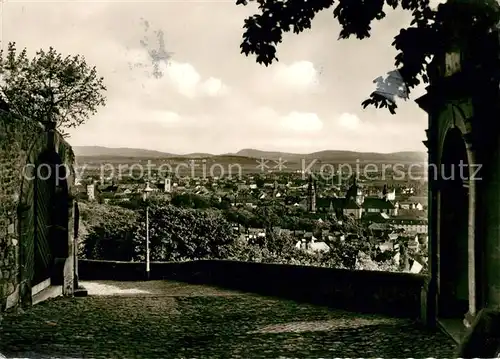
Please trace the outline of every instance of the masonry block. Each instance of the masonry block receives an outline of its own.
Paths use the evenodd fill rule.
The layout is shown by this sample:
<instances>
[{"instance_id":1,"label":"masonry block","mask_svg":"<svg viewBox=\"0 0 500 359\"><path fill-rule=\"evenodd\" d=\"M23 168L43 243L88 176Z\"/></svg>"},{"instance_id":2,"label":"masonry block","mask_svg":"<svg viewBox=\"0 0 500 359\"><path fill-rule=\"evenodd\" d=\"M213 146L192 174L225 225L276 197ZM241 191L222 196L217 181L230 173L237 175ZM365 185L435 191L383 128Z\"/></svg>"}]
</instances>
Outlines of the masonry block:
<instances>
[{"instance_id":1,"label":"masonry block","mask_svg":"<svg viewBox=\"0 0 500 359\"><path fill-rule=\"evenodd\" d=\"M33 275L34 253L34 231L35 224L33 223L34 185L33 176L25 170L34 168L26 166L35 164L41 154L48 151L55 152L64 164L72 168L74 157L72 149L57 132L48 131L36 121L19 120L10 113L0 110L0 311L20 305L27 306L31 305L31 280ZM66 265L66 258L62 259L61 276L69 276L70 280L64 280L64 286L71 286L75 274L69 273L70 267ZM56 139L54 148L49 148L51 135ZM68 251L67 256L74 262L72 254ZM68 223L68 228L73 228L73 223ZM70 189L72 182L67 182ZM73 293L72 289L65 292Z\"/></svg>"}]
</instances>

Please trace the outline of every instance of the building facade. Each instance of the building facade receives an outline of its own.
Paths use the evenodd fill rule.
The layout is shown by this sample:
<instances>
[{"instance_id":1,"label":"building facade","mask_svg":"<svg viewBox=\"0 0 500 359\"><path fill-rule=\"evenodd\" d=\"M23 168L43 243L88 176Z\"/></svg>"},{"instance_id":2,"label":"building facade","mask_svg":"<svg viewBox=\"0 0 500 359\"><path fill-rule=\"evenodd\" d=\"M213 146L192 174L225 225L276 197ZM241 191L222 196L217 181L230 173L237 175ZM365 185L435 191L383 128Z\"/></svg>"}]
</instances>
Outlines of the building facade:
<instances>
[{"instance_id":1,"label":"building facade","mask_svg":"<svg viewBox=\"0 0 500 359\"><path fill-rule=\"evenodd\" d=\"M450 24L448 42L443 45L442 52L435 55L428 74L430 81L426 94L417 100L418 105L427 112L429 117L426 143L429 159L429 262L430 276L427 288L427 309L426 314L428 322L439 322L443 319L455 319L468 326L481 308L500 309L500 232L498 228L500 221L500 139L499 132L500 98L498 73L500 48L498 30L479 37L463 31L463 26ZM451 39L461 39L459 43Z\"/></svg>"},{"instance_id":2,"label":"building facade","mask_svg":"<svg viewBox=\"0 0 500 359\"><path fill-rule=\"evenodd\" d=\"M78 287L77 253L78 219L78 208L72 192L74 177L73 165L74 157L72 149L55 129L52 123L41 124L36 121L18 120L10 111L0 110L0 142L6 146L0 146L0 236L0 303L0 312L19 305L28 306L35 302L39 293L52 286L62 294L72 296Z\"/></svg>"}]
</instances>

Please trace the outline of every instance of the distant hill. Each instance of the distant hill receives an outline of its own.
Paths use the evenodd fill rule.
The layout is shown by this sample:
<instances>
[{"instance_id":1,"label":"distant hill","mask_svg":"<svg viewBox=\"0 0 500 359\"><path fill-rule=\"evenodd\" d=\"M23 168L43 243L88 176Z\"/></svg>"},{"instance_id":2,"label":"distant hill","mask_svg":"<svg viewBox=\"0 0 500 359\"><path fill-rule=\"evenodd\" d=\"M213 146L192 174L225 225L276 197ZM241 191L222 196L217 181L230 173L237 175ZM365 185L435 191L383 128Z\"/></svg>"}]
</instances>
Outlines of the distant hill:
<instances>
[{"instance_id":1,"label":"distant hill","mask_svg":"<svg viewBox=\"0 0 500 359\"><path fill-rule=\"evenodd\" d=\"M205 153L188 153L190 154L180 155L176 155L178 156L188 158L206 158L215 156L213 154Z\"/></svg>"},{"instance_id":2,"label":"distant hill","mask_svg":"<svg viewBox=\"0 0 500 359\"><path fill-rule=\"evenodd\" d=\"M224 159L243 160L244 158L251 159L258 159L277 160L280 158L283 160L297 163L304 159L309 161L316 160L320 162L341 163L354 163L358 161L361 163L373 162L404 163L421 163L427 161L427 154L424 152L410 152L412 151L387 153L363 152L332 150L328 150L305 154L270 151L265 151L254 149L243 149L235 153L217 155L205 153L175 154L151 150L131 148L112 148L97 146L74 146L75 155L79 158L93 158L97 159L110 158L114 158L118 159L123 158L153 159L162 158L175 158L177 159L186 158Z\"/></svg>"},{"instance_id":3,"label":"distant hill","mask_svg":"<svg viewBox=\"0 0 500 359\"><path fill-rule=\"evenodd\" d=\"M171 157L194 158L204 158L213 156L212 154L204 153L193 153L181 155L182 154L175 154L152 150L133 148L112 148L100 146L73 146L73 149L77 157L116 157L139 158L158 158Z\"/></svg>"},{"instance_id":4,"label":"distant hill","mask_svg":"<svg viewBox=\"0 0 500 359\"><path fill-rule=\"evenodd\" d=\"M78 157L123 157L148 158L171 157L176 155L163 152L151 150L144 149L128 148L111 148L99 146L73 146L74 153Z\"/></svg>"},{"instance_id":5,"label":"distant hill","mask_svg":"<svg viewBox=\"0 0 500 359\"><path fill-rule=\"evenodd\" d=\"M425 162L427 159L427 154L424 152L410 151L387 153L361 152L334 150L327 150L304 154L281 152L265 151L253 149L244 149L237 152L236 155L254 158L263 158L271 160L277 160L280 158L289 161L296 161L302 159L312 160L315 159L322 162L354 162L358 160L361 162L380 162L384 161L393 163L398 162L407 162L416 163Z\"/></svg>"}]
</instances>

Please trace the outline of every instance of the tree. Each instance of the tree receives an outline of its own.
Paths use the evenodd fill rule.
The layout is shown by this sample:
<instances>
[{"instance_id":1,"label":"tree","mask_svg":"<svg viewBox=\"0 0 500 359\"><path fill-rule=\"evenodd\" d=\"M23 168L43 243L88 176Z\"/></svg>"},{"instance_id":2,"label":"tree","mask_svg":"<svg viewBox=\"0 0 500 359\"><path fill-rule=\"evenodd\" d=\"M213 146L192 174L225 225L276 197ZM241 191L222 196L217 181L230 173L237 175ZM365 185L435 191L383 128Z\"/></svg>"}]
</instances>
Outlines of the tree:
<instances>
[{"instance_id":1,"label":"tree","mask_svg":"<svg viewBox=\"0 0 500 359\"><path fill-rule=\"evenodd\" d=\"M191 197L189 193L182 193L178 194L172 195L171 204L175 206L180 207L192 208L193 206L193 202Z\"/></svg>"},{"instance_id":2,"label":"tree","mask_svg":"<svg viewBox=\"0 0 500 359\"><path fill-rule=\"evenodd\" d=\"M276 210L276 205L272 202L261 201L261 202L254 212L258 220L263 226L267 230L271 231L273 227L281 225L280 217L276 214L275 208Z\"/></svg>"},{"instance_id":3,"label":"tree","mask_svg":"<svg viewBox=\"0 0 500 359\"><path fill-rule=\"evenodd\" d=\"M157 206L151 203L149 213L149 229L151 249L151 260L159 261L205 259L225 259L235 239L230 225L219 211L213 210L204 210L181 208L173 206ZM141 224L136 235L136 253L138 258L143 260L145 255L145 218L140 218L139 223Z\"/></svg>"},{"instance_id":4,"label":"tree","mask_svg":"<svg viewBox=\"0 0 500 359\"><path fill-rule=\"evenodd\" d=\"M137 213L132 210L116 206L89 203L89 204L80 203L80 214L82 221L87 233L82 239L80 243L80 255L84 258L90 259L113 260L121 260L128 261L134 258L134 254L135 244L134 237L138 227L138 218Z\"/></svg>"},{"instance_id":5,"label":"tree","mask_svg":"<svg viewBox=\"0 0 500 359\"><path fill-rule=\"evenodd\" d=\"M275 253L277 257L286 260L290 260L293 256L296 251L295 245L296 241L290 234L281 234L273 235L272 240L267 241L267 248L270 252Z\"/></svg>"},{"instance_id":6,"label":"tree","mask_svg":"<svg viewBox=\"0 0 500 359\"><path fill-rule=\"evenodd\" d=\"M429 0L338 0L332 15L339 21L342 28L338 39L346 39L354 35L359 39L370 38L371 22L385 18L387 7L394 9L399 7L412 13L412 21L410 27L402 29L392 44L399 52L395 58L396 72L392 72L392 79L377 78L379 87L391 87L390 82L396 77L400 79L405 90L404 97L408 97L411 89L423 82L428 83L427 71L432 56L446 51L450 42L459 39L469 39L469 52L476 55L474 60L479 67L487 68L496 74L491 80L498 82L500 75L492 62L487 62L489 57L480 55L493 48L491 39L496 35L489 30L497 27L500 20L500 6L496 0L452 0L438 6L437 10L431 9ZM292 30L296 35L311 27L311 22L317 13L330 8L335 4L335 0L318 0L314 1L292 0L277 1L271 0L257 0L261 12L246 19L244 25L245 30L240 48L244 55L255 54L257 62L266 66L278 60L276 53L276 45L282 41L283 34ZM378 90L361 104L365 108L370 105L388 108L393 115L397 106L395 101L382 95ZM236 0L237 4L247 5L248 0Z\"/></svg>"},{"instance_id":7,"label":"tree","mask_svg":"<svg viewBox=\"0 0 500 359\"><path fill-rule=\"evenodd\" d=\"M210 198L203 196L191 193L180 193L182 194L177 194L172 197L171 204L178 207L194 208L199 209L206 209L212 207L212 204Z\"/></svg>"},{"instance_id":8,"label":"tree","mask_svg":"<svg viewBox=\"0 0 500 359\"><path fill-rule=\"evenodd\" d=\"M214 207L224 210L228 210L232 207L230 198L228 196L224 196L220 198L220 201L215 201L215 203Z\"/></svg>"},{"instance_id":9,"label":"tree","mask_svg":"<svg viewBox=\"0 0 500 359\"><path fill-rule=\"evenodd\" d=\"M230 208L224 210L225 217L228 221L232 223L236 223L245 227L246 228L250 227L255 221L255 217L254 214L245 208L230 207Z\"/></svg>"},{"instance_id":10,"label":"tree","mask_svg":"<svg viewBox=\"0 0 500 359\"><path fill-rule=\"evenodd\" d=\"M103 84L103 78L98 76L95 67L89 67L84 58L78 55L64 57L50 46L49 51L39 50L31 60L28 57L26 48L18 52L15 43L9 43L6 51L0 50L0 74L3 80L0 86L0 97L9 105L9 110L23 118L38 120L42 122L55 121L58 129L76 127L82 124L92 115L96 113L98 108L105 105L106 100L103 94L107 89Z\"/></svg>"},{"instance_id":11,"label":"tree","mask_svg":"<svg viewBox=\"0 0 500 359\"><path fill-rule=\"evenodd\" d=\"M330 243L330 251L323 254L321 260L325 266L343 268L351 270L355 270L356 261L358 254L360 250L360 245L358 241L352 240L346 240L344 241L338 241L334 244Z\"/></svg>"},{"instance_id":12,"label":"tree","mask_svg":"<svg viewBox=\"0 0 500 359\"><path fill-rule=\"evenodd\" d=\"M194 208L200 209L204 209L211 208L212 206L211 199L205 196L193 194L192 197L193 204Z\"/></svg>"}]
</instances>

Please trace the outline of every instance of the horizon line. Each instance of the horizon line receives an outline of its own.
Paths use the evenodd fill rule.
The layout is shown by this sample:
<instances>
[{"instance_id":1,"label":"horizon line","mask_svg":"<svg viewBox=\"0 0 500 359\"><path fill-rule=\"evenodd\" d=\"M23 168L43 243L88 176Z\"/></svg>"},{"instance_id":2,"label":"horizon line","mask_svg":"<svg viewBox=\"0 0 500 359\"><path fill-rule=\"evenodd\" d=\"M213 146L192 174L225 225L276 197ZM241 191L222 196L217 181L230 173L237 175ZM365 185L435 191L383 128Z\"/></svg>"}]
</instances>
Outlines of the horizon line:
<instances>
[{"instance_id":1,"label":"horizon line","mask_svg":"<svg viewBox=\"0 0 500 359\"><path fill-rule=\"evenodd\" d=\"M106 149L125 150L135 150L157 152L163 154L168 154L173 155L184 156L196 154L201 154L213 156L234 155L238 155L238 151L239 152L247 150L263 152L273 152L292 155L308 155L320 152L332 151L337 152L349 152L363 154L375 154L388 155L392 154L409 152L412 153L419 153L426 154L426 150L403 150L388 152L366 151L345 150L337 149L326 149L302 153L296 152L290 152L282 150L265 150L253 148L244 148L234 152L212 153L210 152L196 151L185 153L181 153L169 152L160 150L144 148L134 147L111 147L99 145L73 145L72 148L79 147L94 147Z\"/></svg>"}]
</instances>

